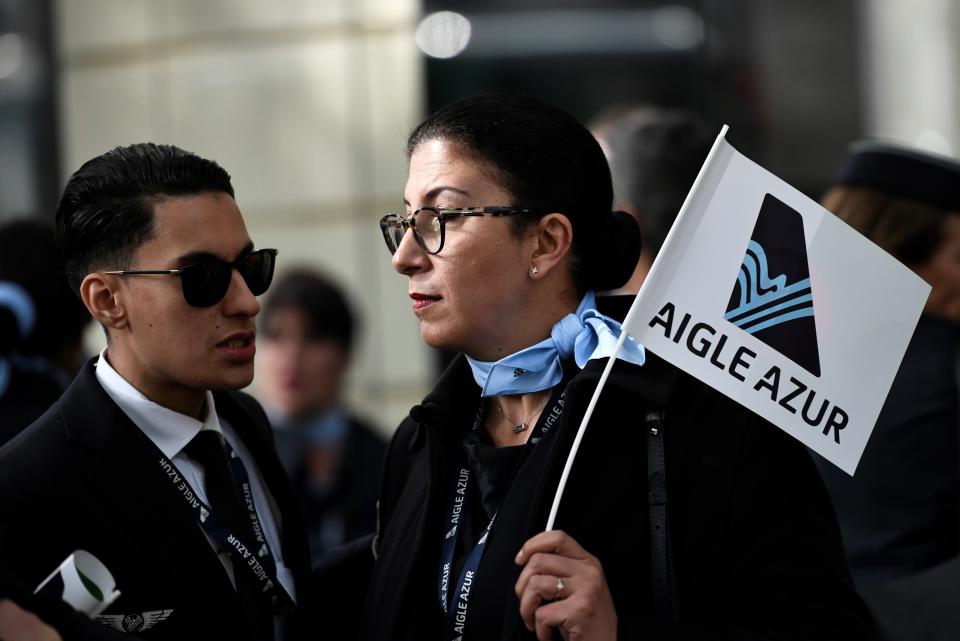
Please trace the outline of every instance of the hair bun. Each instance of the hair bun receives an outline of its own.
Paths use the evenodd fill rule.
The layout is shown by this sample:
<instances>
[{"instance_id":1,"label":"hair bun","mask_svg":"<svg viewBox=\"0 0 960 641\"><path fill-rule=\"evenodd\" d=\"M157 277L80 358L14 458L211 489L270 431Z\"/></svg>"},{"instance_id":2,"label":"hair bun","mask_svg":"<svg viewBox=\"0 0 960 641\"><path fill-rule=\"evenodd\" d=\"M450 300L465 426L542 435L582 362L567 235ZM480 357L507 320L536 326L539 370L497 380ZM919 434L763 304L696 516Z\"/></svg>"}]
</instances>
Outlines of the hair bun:
<instances>
[{"instance_id":1,"label":"hair bun","mask_svg":"<svg viewBox=\"0 0 960 641\"><path fill-rule=\"evenodd\" d=\"M608 290L623 286L632 275L640 256L641 248L641 235L638 223L632 215L624 211L617 210L602 218L603 226L596 235L592 244L588 249L588 264L584 265L590 289L597 290Z\"/></svg>"}]
</instances>

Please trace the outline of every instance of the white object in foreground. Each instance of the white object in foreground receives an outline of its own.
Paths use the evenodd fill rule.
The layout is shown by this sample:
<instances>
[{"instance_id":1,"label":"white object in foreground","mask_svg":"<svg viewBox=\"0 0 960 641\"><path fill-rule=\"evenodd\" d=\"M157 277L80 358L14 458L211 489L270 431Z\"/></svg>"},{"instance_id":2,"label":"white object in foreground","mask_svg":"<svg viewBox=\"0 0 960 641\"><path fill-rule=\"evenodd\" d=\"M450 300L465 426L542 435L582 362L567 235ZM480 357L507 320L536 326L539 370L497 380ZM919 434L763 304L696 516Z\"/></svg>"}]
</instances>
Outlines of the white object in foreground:
<instances>
[{"instance_id":1,"label":"white object in foreground","mask_svg":"<svg viewBox=\"0 0 960 641\"><path fill-rule=\"evenodd\" d=\"M86 614L93 619L113 603L120 594L116 587L115 581L108 569L93 555L83 550L77 550L66 558L36 589L35 593L61 599L78 611Z\"/></svg>"}]
</instances>

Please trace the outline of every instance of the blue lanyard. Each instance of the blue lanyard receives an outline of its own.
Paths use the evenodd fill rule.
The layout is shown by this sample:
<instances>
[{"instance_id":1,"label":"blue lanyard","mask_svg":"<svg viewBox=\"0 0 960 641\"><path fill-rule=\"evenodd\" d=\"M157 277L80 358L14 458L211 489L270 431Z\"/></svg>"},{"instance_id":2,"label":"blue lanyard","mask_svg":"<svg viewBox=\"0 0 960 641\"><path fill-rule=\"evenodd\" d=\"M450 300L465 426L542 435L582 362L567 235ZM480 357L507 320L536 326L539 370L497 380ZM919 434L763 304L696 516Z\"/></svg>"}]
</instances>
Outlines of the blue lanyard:
<instances>
[{"instance_id":1,"label":"blue lanyard","mask_svg":"<svg viewBox=\"0 0 960 641\"><path fill-rule=\"evenodd\" d=\"M260 519L253 502L252 489L248 474L239 457L228 442L224 439L234 482L246 507L257 549L250 546L246 536L241 537L219 522L210 507L202 501L172 461L167 459L151 441L157 454L160 467L193 513L196 521L205 532L216 540L229 551L235 561L234 568L242 567L264 594L281 598L284 602L292 604L293 600L276 578L276 562L264 535Z\"/></svg>"},{"instance_id":2,"label":"blue lanyard","mask_svg":"<svg viewBox=\"0 0 960 641\"><path fill-rule=\"evenodd\" d=\"M450 580L454 564L458 532L467 504L468 490L471 472L465 460L461 463L454 486L444 530L444 538L442 543L438 595L441 608L445 614L444 639L450 641L459 641L465 633L471 591L476 582L478 569L487 543L501 506L520 467L534 445L552 429L563 410L567 378L566 375L551 395L550 402L546 405L521 452L520 457L514 468L500 504L465 561L454 590L454 600L450 601ZM473 429L482 424L482 405Z\"/></svg>"}]
</instances>

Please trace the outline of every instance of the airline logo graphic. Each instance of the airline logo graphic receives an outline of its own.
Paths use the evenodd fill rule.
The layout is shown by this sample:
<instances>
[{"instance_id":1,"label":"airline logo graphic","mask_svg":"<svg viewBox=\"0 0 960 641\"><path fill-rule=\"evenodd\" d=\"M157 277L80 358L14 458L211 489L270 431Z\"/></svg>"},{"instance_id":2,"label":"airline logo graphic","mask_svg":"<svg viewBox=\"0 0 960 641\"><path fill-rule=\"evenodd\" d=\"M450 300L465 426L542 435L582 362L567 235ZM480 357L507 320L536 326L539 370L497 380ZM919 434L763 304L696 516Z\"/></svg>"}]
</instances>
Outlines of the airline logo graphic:
<instances>
[{"instance_id":1,"label":"airline logo graphic","mask_svg":"<svg viewBox=\"0 0 960 641\"><path fill-rule=\"evenodd\" d=\"M764 198L734 286L724 318L743 330L751 334L816 376L820 376L821 372L811 285L802 218L800 213L767 192Z\"/></svg>"},{"instance_id":2,"label":"airline logo graphic","mask_svg":"<svg viewBox=\"0 0 960 641\"><path fill-rule=\"evenodd\" d=\"M95 619L100 623L122 633L141 632L145 631L153 627L157 624L167 619L172 613L173 609L163 609L123 615L100 615Z\"/></svg>"}]
</instances>

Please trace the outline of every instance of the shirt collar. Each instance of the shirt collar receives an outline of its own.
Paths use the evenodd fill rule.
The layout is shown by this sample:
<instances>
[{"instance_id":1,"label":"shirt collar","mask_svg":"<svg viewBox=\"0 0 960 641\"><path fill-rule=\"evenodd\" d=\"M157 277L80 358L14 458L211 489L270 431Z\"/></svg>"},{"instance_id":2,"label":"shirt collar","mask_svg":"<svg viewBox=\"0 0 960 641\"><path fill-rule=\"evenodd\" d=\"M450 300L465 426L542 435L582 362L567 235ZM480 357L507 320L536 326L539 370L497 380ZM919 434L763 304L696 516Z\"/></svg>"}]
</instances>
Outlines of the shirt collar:
<instances>
[{"instance_id":1,"label":"shirt collar","mask_svg":"<svg viewBox=\"0 0 960 641\"><path fill-rule=\"evenodd\" d=\"M96 367L96 378L109 396L130 419L158 448L167 458L173 458L202 430L211 430L222 433L212 393L206 390L205 416L202 421L164 407L150 400L121 376L109 363L104 349L100 354Z\"/></svg>"}]
</instances>

